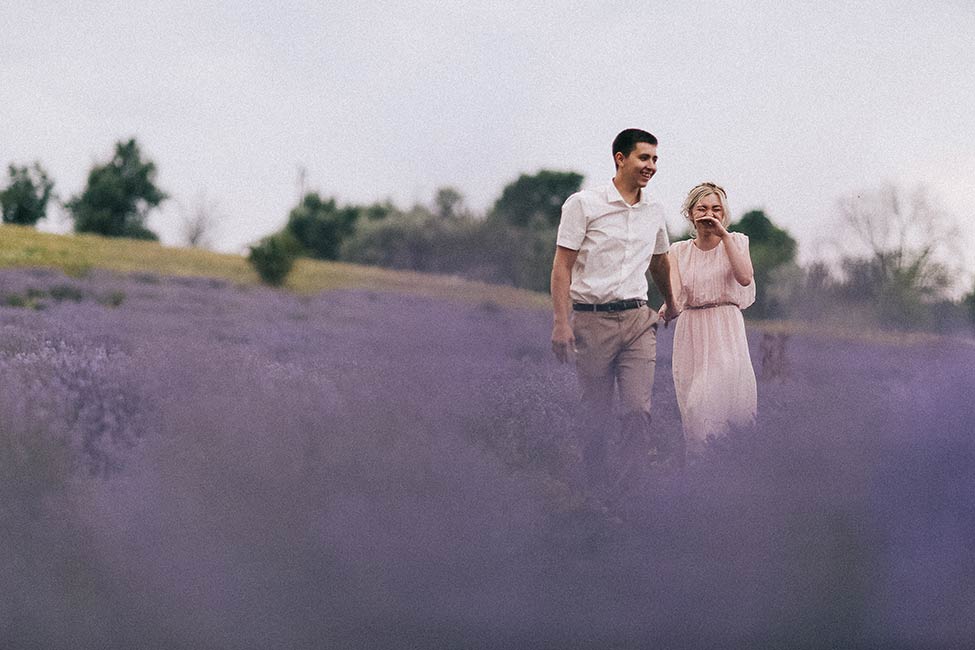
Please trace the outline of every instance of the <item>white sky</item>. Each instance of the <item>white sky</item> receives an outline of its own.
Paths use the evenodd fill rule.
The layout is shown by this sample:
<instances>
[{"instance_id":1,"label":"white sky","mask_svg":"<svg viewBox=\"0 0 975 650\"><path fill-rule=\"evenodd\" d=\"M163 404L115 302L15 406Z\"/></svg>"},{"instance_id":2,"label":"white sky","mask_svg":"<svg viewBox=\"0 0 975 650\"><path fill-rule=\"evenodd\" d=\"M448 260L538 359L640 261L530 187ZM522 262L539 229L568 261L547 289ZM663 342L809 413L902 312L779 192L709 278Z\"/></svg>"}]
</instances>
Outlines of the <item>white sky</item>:
<instances>
[{"instance_id":1,"label":"white sky","mask_svg":"<svg viewBox=\"0 0 975 650\"><path fill-rule=\"evenodd\" d=\"M40 0L0 5L0 164L40 162L49 170L63 199L81 191L91 164L107 160L117 140L135 136L159 169L158 182L175 199L149 221L165 242L176 243L179 209L204 190L224 216L217 247L232 252L281 227L297 198L298 166L307 168L307 187L350 203L392 199L400 207L430 200L437 186L455 185L476 210L484 210L518 174L546 168L579 171L591 185L612 175L610 144L617 131L632 126L648 129L661 139L659 172L649 187L671 212L674 227L683 193L703 179L726 186L735 216L758 207L799 239L804 260L828 253L837 197L889 181L907 185L925 182L959 220L965 215L975 181L975 9L965 0L786 3L778 2L549 2L538 5L504 0L476 0L446 7L439 0L397 3L257 2L67 2ZM975 271L975 236L965 232L967 268Z\"/></svg>"}]
</instances>

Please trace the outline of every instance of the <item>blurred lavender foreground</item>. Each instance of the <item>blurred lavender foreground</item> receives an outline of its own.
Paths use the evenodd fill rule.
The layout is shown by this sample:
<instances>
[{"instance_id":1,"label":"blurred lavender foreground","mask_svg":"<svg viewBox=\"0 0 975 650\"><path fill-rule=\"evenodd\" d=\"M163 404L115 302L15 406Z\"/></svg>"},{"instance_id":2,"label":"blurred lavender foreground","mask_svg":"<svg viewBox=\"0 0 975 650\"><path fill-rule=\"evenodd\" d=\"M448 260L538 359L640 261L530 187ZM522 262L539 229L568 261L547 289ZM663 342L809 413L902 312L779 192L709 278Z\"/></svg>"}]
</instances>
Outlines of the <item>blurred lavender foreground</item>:
<instances>
[{"instance_id":1,"label":"blurred lavender foreground","mask_svg":"<svg viewBox=\"0 0 975 650\"><path fill-rule=\"evenodd\" d=\"M975 411L972 372L975 350L963 344L866 345L794 336L789 343L789 375L760 384L760 427L730 436L684 470L640 470L607 515L588 506L576 486L575 375L550 359L548 313L353 291L306 297L213 281L95 274L81 281L46 271L2 271L0 319L0 648L964 648L975 638ZM679 430L669 366L670 331L660 333L654 426L670 435Z\"/></svg>"}]
</instances>

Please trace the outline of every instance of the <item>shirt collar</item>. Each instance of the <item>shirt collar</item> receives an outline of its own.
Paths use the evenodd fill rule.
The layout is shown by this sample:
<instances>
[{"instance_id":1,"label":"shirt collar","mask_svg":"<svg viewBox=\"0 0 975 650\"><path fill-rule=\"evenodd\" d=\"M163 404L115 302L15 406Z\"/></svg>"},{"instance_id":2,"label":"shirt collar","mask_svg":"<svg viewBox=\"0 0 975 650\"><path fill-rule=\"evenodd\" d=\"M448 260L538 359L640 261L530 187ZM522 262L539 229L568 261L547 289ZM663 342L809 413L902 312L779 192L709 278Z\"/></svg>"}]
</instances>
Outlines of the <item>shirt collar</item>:
<instances>
[{"instance_id":1,"label":"shirt collar","mask_svg":"<svg viewBox=\"0 0 975 650\"><path fill-rule=\"evenodd\" d=\"M621 195L612 179L608 183L606 189L606 200L610 203L620 203L624 205L629 205ZM649 202L647 188L642 188L640 192L640 198L634 206L642 205Z\"/></svg>"}]
</instances>

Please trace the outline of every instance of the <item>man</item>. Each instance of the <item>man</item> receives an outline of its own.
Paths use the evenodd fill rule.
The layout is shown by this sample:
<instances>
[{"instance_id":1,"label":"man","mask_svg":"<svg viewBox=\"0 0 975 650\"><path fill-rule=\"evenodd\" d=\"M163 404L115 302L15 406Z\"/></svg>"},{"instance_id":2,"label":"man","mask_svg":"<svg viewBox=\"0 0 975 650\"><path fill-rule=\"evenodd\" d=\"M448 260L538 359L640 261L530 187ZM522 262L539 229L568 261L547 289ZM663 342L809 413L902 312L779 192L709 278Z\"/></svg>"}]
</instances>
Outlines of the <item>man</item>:
<instances>
[{"instance_id":1,"label":"man","mask_svg":"<svg viewBox=\"0 0 975 650\"><path fill-rule=\"evenodd\" d=\"M615 427L612 411L614 387L619 392L624 452L631 463L648 451L651 395L654 376L657 312L647 305L647 268L666 302L665 323L676 317L666 254L669 244L662 205L652 201L644 190L657 168L657 139L650 133L637 129L626 129L615 138L612 149L617 172L611 182L601 187L583 190L569 197L563 206L551 279L551 290L554 313L552 348L559 362L567 362L574 354L582 393L585 423L584 460L589 484L594 487L607 483L606 452L608 431Z\"/></svg>"}]
</instances>

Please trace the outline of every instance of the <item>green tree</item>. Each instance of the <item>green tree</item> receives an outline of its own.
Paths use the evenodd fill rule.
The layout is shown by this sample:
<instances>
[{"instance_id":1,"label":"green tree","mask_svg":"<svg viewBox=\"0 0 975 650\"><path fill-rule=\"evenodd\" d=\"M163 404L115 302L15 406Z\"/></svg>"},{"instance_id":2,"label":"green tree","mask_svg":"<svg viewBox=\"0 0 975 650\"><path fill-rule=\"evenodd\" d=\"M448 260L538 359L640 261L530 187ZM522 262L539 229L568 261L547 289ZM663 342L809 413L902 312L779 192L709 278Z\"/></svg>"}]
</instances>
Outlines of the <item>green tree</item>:
<instances>
[{"instance_id":1,"label":"green tree","mask_svg":"<svg viewBox=\"0 0 975 650\"><path fill-rule=\"evenodd\" d=\"M360 215L365 217L368 221L379 221L397 213L397 209L388 198L387 200L366 206L359 209Z\"/></svg>"},{"instance_id":2,"label":"green tree","mask_svg":"<svg viewBox=\"0 0 975 650\"><path fill-rule=\"evenodd\" d=\"M433 213L439 218L448 220L465 218L469 217L468 211L464 204L464 197L455 187L440 187L435 193L433 205Z\"/></svg>"},{"instance_id":3,"label":"green tree","mask_svg":"<svg viewBox=\"0 0 975 650\"><path fill-rule=\"evenodd\" d=\"M521 228L504 224L495 224L487 223L484 228L482 239L485 250L491 253L489 261L493 270L493 276L490 281L536 291L545 292L549 290L556 236L554 228L539 229Z\"/></svg>"},{"instance_id":4,"label":"green tree","mask_svg":"<svg viewBox=\"0 0 975 650\"><path fill-rule=\"evenodd\" d=\"M303 197L298 206L291 211L285 228L308 254L314 258L332 260L337 259L343 241L354 233L361 210L354 206L339 207L333 197L325 201L317 192L309 192Z\"/></svg>"},{"instance_id":5,"label":"green tree","mask_svg":"<svg viewBox=\"0 0 975 650\"><path fill-rule=\"evenodd\" d=\"M743 233L749 237L749 247L754 270L756 287L756 301L751 311L755 316L766 317L778 315L783 307L773 297L775 293L769 291L775 280L776 271L795 264L797 249L797 243L785 230L775 226L762 209L746 212L731 228Z\"/></svg>"},{"instance_id":6,"label":"green tree","mask_svg":"<svg viewBox=\"0 0 975 650\"><path fill-rule=\"evenodd\" d=\"M384 220L360 222L354 234L343 242L340 259L363 264L426 272L458 274L470 279L543 291L548 289L554 245L554 229L539 230L519 227L498 221L463 218L446 218L419 204L406 212L398 212Z\"/></svg>"},{"instance_id":7,"label":"green tree","mask_svg":"<svg viewBox=\"0 0 975 650\"><path fill-rule=\"evenodd\" d=\"M166 199L168 195L156 186L156 167L154 163L144 158L136 139L131 139L127 142L117 142L113 157L106 164L94 166L89 174L86 189L66 204L74 219L76 232L88 232L113 237L129 237L139 239L159 239L145 224L148 213Z\"/></svg>"},{"instance_id":8,"label":"green tree","mask_svg":"<svg viewBox=\"0 0 975 650\"><path fill-rule=\"evenodd\" d=\"M477 236L479 223L457 219L445 219L433 213L420 204L405 212L398 212L383 220L361 222L355 233L343 242L340 258L345 260L363 264L436 273L461 273L467 275L470 270L476 268L483 254L479 249L484 246Z\"/></svg>"},{"instance_id":9,"label":"green tree","mask_svg":"<svg viewBox=\"0 0 975 650\"><path fill-rule=\"evenodd\" d=\"M46 216L47 204L52 197L54 184L40 164L36 162L30 167L18 167L12 164L8 168L9 181L6 188L0 191L0 209L2 209L2 219L4 223L27 225L33 225Z\"/></svg>"},{"instance_id":10,"label":"green tree","mask_svg":"<svg viewBox=\"0 0 975 650\"><path fill-rule=\"evenodd\" d=\"M561 216L561 208L566 199L580 188L584 176L577 173L542 170L534 175L521 174L518 179L504 188L501 197L495 202L490 217L515 226L531 228L556 228Z\"/></svg>"}]
</instances>

